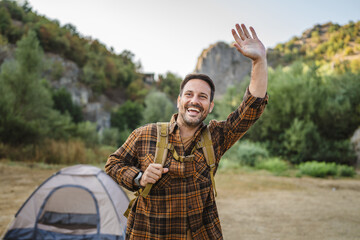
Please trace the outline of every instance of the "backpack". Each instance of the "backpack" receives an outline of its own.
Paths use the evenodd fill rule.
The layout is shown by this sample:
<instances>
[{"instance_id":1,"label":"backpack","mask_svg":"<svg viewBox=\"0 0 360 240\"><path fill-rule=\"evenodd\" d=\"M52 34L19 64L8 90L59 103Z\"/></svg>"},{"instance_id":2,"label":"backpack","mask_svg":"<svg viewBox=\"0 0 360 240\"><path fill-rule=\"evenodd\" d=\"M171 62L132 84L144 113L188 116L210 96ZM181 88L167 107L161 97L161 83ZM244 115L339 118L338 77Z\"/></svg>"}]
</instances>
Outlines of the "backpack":
<instances>
[{"instance_id":1,"label":"backpack","mask_svg":"<svg viewBox=\"0 0 360 240\"><path fill-rule=\"evenodd\" d=\"M159 163L163 166L167 158L168 149L172 152L173 156L176 160L181 162L193 160L194 155L183 156L179 156L175 150L173 145L168 143L168 134L170 122L157 122L157 141L155 155L155 163ZM196 150L202 148L207 163L210 167L210 175L215 194L217 196L215 185L214 175L215 165L215 156L210 132L208 126L201 134L201 138L199 142L195 146L192 151L192 153ZM136 197L130 202L128 208L124 214L125 217L128 217L128 215L136 198L140 195L145 198L147 197L151 189L153 184L148 183L144 189L139 189L135 194Z\"/></svg>"}]
</instances>

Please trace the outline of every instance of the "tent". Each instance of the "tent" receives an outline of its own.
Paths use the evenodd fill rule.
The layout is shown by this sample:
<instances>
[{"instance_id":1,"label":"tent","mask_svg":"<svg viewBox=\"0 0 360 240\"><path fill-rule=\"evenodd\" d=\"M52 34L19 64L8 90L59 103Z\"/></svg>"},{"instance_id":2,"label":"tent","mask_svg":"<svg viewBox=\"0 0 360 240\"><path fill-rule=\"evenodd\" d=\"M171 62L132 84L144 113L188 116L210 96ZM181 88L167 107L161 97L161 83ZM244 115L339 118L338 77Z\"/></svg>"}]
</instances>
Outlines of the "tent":
<instances>
[{"instance_id":1,"label":"tent","mask_svg":"<svg viewBox=\"0 0 360 240\"><path fill-rule=\"evenodd\" d=\"M90 239L113 240L125 239L126 223L127 219L122 215L126 210L129 203L129 199L123 190L103 171L97 167L85 165L76 165L74 166L65 168L56 173L45 181L36 189L22 206L16 214L14 219L3 239Z\"/></svg>"}]
</instances>

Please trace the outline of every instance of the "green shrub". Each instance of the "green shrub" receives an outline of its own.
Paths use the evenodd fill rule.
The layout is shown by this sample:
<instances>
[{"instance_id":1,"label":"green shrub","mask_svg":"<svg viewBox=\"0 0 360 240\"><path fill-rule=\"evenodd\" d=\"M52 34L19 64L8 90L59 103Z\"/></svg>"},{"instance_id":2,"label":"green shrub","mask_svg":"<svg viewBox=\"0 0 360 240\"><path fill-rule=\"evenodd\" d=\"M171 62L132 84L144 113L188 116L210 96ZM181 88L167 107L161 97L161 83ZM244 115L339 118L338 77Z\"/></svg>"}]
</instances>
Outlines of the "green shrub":
<instances>
[{"instance_id":1,"label":"green shrub","mask_svg":"<svg viewBox=\"0 0 360 240\"><path fill-rule=\"evenodd\" d=\"M321 178L329 176L335 176L337 173L337 165L334 163L329 163L312 161L311 162L301 163L299 166L300 174L307 175L315 177L319 177Z\"/></svg>"},{"instance_id":2,"label":"green shrub","mask_svg":"<svg viewBox=\"0 0 360 240\"><path fill-rule=\"evenodd\" d=\"M115 147L118 146L118 141L120 132L119 131L117 128L105 128L103 131L101 138L101 144L108 145L106 146L111 146Z\"/></svg>"},{"instance_id":3,"label":"green shrub","mask_svg":"<svg viewBox=\"0 0 360 240\"><path fill-rule=\"evenodd\" d=\"M143 124L158 122L169 121L169 120L174 112L176 112L175 106L173 104L166 94L161 92L153 91L148 94L145 99L145 108L143 112Z\"/></svg>"},{"instance_id":4,"label":"green shrub","mask_svg":"<svg viewBox=\"0 0 360 240\"><path fill-rule=\"evenodd\" d=\"M97 145L99 142L99 136L96 130L96 123L92 123L92 122L87 121L85 122L81 122L77 124L77 128L74 134L75 137L82 139L85 143L87 147L91 147Z\"/></svg>"},{"instance_id":5,"label":"green shrub","mask_svg":"<svg viewBox=\"0 0 360 240\"><path fill-rule=\"evenodd\" d=\"M276 158L271 158L263 161L259 161L256 165L256 168L261 169L263 169L271 172L275 174L276 175L281 175L290 168L287 162L278 158L274 157Z\"/></svg>"},{"instance_id":6,"label":"green shrub","mask_svg":"<svg viewBox=\"0 0 360 240\"><path fill-rule=\"evenodd\" d=\"M266 148L261 145L261 144L248 141L240 141L235 144L224 156L224 157L229 159L231 161L236 162L241 165L245 165L253 167L257 164L256 163L261 161L269 157L269 154Z\"/></svg>"},{"instance_id":7,"label":"green shrub","mask_svg":"<svg viewBox=\"0 0 360 240\"><path fill-rule=\"evenodd\" d=\"M338 165L337 174L338 176L345 177L354 177L356 173L354 168L349 166L343 165Z\"/></svg>"}]
</instances>

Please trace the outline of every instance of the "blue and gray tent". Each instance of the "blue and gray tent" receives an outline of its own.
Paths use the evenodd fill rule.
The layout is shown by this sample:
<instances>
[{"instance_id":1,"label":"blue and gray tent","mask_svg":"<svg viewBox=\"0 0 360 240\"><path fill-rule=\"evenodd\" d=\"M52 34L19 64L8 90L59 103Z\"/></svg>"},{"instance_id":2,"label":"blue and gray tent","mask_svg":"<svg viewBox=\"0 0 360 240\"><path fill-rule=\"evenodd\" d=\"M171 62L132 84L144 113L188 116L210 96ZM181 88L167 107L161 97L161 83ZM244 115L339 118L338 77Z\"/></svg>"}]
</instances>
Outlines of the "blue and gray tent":
<instances>
[{"instance_id":1,"label":"blue and gray tent","mask_svg":"<svg viewBox=\"0 0 360 240\"><path fill-rule=\"evenodd\" d=\"M18 211L4 238L5 240L16 239L92 239L112 240L125 239L126 223L127 219L123 215L129 203L129 200L124 191L104 172L100 169L96 167L85 165L76 165L61 170L49 178L37 188Z\"/></svg>"}]
</instances>

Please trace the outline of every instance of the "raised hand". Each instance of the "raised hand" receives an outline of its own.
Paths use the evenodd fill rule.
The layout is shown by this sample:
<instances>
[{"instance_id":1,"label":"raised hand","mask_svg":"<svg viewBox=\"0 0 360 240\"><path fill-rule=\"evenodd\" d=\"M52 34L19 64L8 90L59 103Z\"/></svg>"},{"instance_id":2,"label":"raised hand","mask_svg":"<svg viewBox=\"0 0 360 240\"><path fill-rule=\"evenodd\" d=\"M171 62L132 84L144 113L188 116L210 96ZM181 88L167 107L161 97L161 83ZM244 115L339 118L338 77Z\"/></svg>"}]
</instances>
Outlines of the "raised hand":
<instances>
[{"instance_id":1,"label":"raised hand","mask_svg":"<svg viewBox=\"0 0 360 240\"><path fill-rule=\"evenodd\" d=\"M234 38L236 42L234 45L240 53L254 61L266 59L266 51L264 46L260 40L258 38L255 31L251 26L250 29L252 36L250 34L248 30L244 24L238 25L240 24L236 24L236 30L232 28L232 33Z\"/></svg>"}]
</instances>

